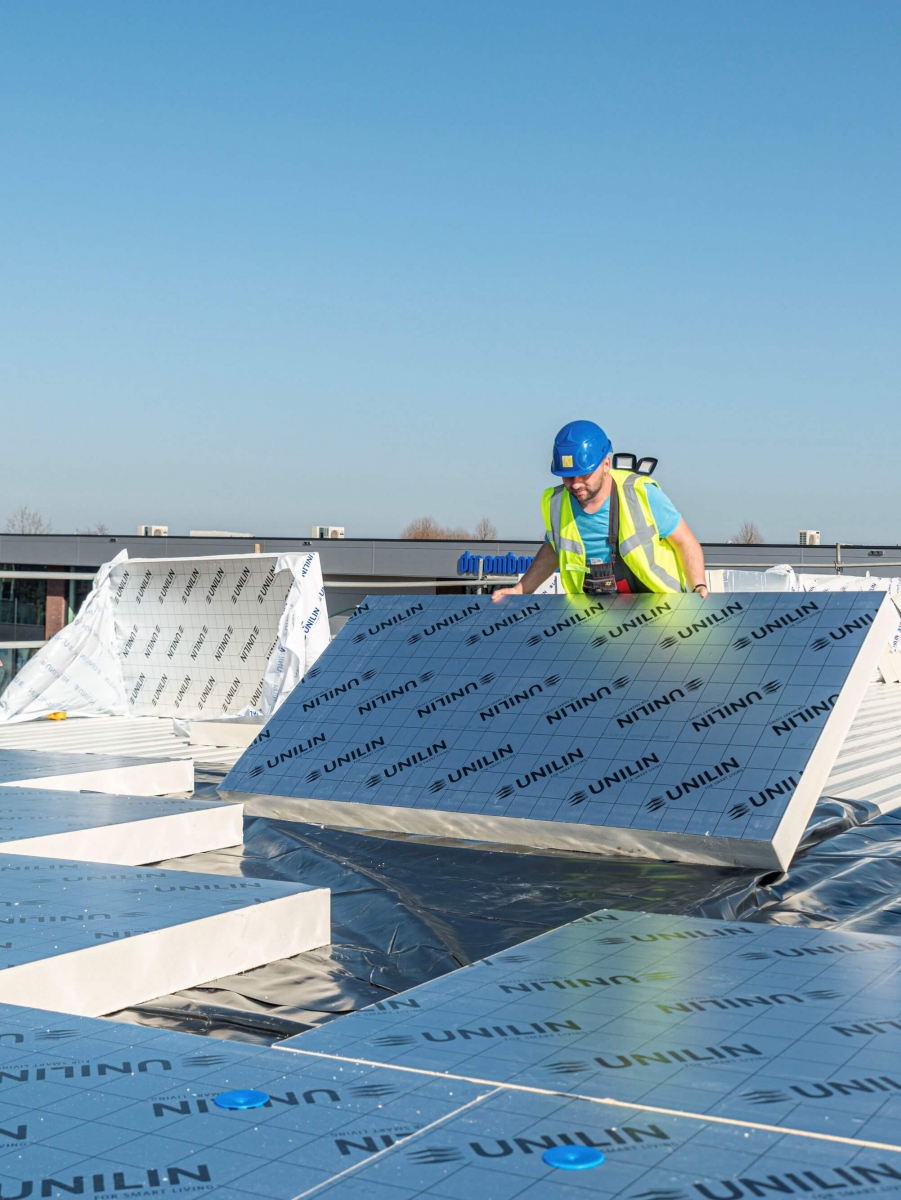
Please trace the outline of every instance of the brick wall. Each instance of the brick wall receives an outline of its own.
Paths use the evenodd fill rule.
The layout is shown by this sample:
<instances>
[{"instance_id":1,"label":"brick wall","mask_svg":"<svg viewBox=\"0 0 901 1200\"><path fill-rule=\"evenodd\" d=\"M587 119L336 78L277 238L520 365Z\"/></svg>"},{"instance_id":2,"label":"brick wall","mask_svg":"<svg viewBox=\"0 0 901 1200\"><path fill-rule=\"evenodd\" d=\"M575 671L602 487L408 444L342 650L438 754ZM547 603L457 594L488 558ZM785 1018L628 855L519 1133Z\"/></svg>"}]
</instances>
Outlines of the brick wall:
<instances>
[{"instance_id":1,"label":"brick wall","mask_svg":"<svg viewBox=\"0 0 901 1200\"><path fill-rule=\"evenodd\" d=\"M68 582L64 580L47 580L47 586L45 620L45 637L49 639L62 629L66 624L67 610L67 590Z\"/></svg>"}]
</instances>

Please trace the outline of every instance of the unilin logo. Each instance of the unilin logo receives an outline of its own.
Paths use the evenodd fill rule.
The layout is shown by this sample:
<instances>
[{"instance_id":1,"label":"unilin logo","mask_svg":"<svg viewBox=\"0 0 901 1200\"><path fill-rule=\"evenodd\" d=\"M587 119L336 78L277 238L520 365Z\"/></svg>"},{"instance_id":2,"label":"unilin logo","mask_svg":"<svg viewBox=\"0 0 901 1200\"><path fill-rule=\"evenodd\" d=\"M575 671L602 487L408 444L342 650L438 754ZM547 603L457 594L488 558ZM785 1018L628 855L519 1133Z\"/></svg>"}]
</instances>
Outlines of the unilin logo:
<instances>
[{"instance_id":1,"label":"unilin logo","mask_svg":"<svg viewBox=\"0 0 901 1200\"><path fill-rule=\"evenodd\" d=\"M352 640L354 644L359 644L368 636L372 636L407 620L412 616L423 611L424 607L422 603L411 605L405 612L398 613L363 632L356 634Z\"/></svg>"},{"instance_id":2,"label":"unilin logo","mask_svg":"<svg viewBox=\"0 0 901 1200\"><path fill-rule=\"evenodd\" d=\"M588 785L588 791L581 789L575 792L569 799L569 804L575 806L584 802L588 797L588 793L598 795L611 788L631 781L660 765L660 760L656 753L651 752L630 763L619 766L609 774L599 778Z\"/></svg>"},{"instance_id":3,"label":"unilin logo","mask_svg":"<svg viewBox=\"0 0 901 1200\"><path fill-rule=\"evenodd\" d=\"M567 629L578 625L602 613L604 609L600 604L594 603L564 620L556 623L552 626L543 630L540 634L533 635L527 639L526 645L532 647L540 643L543 638L549 638Z\"/></svg>"},{"instance_id":4,"label":"unilin logo","mask_svg":"<svg viewBox=\"0 0 901 1200\"><path fill-rule=\"evenodd\" d=\"M441 619L426 627L420 632L413 633L407 640L407 645L414 645L423 640L424 637L428 637L465 619L481 610L482 605L475 603L459 611Z\"/></svg>"},{"instance_id":5,"label":"unilin logo","mask_svg":"<svg viewBox=\"0 0 901 1200\"><path fill-rule=\"evenodd\" d=\"M543 693L544 688L552 688L561 682L562 677L558 674L552 674L541 683L536 683L526 687L523 691L514 693L498 701L484 710L480 710L479 715L481 721L486 721L493 717L507 712L537 695Z\"/></svg>"},{"instance_id":6,"label":"unilin logo","mask_svg":"<svg viewBox=\"0 0 901 1200\"><path fill-rule=\"evenodd\" d=\"M725 720L751 706L756 702L762 702L765 694L768 697L772 696L782 688L781 680L771 680L762 686L761 691L753 690L741 697L708 710L692 722L692 728L699 732L711 727L718 721Z\"/></svg>"},{"instance_id":7,"label":"unilin logo","mask_svg":"<svg viewBox=\"0 0 901 1200\"><path fill-rule=\"evenodd\" d=\"M541 606L537 603L533 603L484 628L478 633L473 634L466 638L465 645L470 646L475 645L481 638L490 636L506 628L512 627L540 611Z\"/></svg>"},{"instance_id":8,"label":"unilin logo","mask_svg":"<svg viewBox=\"0 0 901 1200\"><path fill-rule=\"evenodd\" d=\"M744 649L751 645L752 640L760 640L764 639L774 632L779 632L801 621L805 621L811 616L820 611L819 606L813 600L803 604L791 612L783 614L752 631L749 636L745 635L738 637L733 643L734 649Z\"/></svg>"},{"instance_id":9,"label":"unilin logo","mask_svg":"<svg viewBox=\"0 0 901 1200\"><path fill-rule=\"evenodd\" d=\"M362 715L375 710L380 706L384 706L403 696L412 689L417 689L420 685L429 682L433 676L433 672L429 671L425 673L417 679L411 679L372 698L358 705L358 713Z\"/></svg>"},{"instance_id":10,"label":"unilin logo","mask_svg":"<svg viewBox=\"0 0 901 1200\"><path fill-rule=\"evenodd\" d=\"M651 798L645 806L648 811L655 812L664 807L667 801L675 801L688 796L695 791L702 791L718 783L731 773L741 769L741 764L734 757L704 769L693 776L667 789L665 798L659 795Z\"/></svg>"},{"instance_id":11,"label":"unilin logo","mask_svg":"<svg viewBox=\"0 0 901 1200\"><path fill-rule=\"evenodd\" d=\"M669 635L660 641L660 646L665 649L670 649L677 645L680 639L685 640L731 620L740 613L745 611L744 607L740 601L734 601L716 612L710 614L701 620L676 631L676 635Z\"/></svg>"},{"instance_id":12,"label":"unilin logo","mask_svg":"<svg viewBox=\"0 0 901 1200\"><path fill-rule=\"evenodd\" d=\"M508 799L513 795L515 789L526 789L533 784L557 775L565 771L575 763L584 758L584 751L577 747L572 750L548 761L537 768L515 779L515 785L505 785L498 789L497 794L498 799Z\"/></svg>"},{"instance_id":13,"label":"unilin logo","mask_svg":"<svg viewBox=\"0 0 901 1200\"><path fill-rule=\"evenodd\" d=\"M436 794L443 790L450 784L456 784L470 775L477 774L501 761L506 757L513 755L514 751L512 744L508 743L450 772L444 777L433 781L428 788L429 793Z\"/></svg>"},{"instance_id":14,"label":"unilin logo","mask_svg":"<svg viewBox=\"0 0 901 1200\"><path fill-rule=\"evenodd\" d=\"M840 694L835 693L820 701L796 710L775 722L770 727L775 734L780 737L799 727L799 721L802 726L821 717L829 714L837 701Z\"/></svg>"},{"instance_id":15,"label":"unilin logo","mask_svg":"<svg viewBox=\"0 0 901 1200\"><path fill-rule=\"evenodd\" d=\"M628 726L638 721L643 716L650 716L655 714L661 709L667 707L678 699L686 699L685 693L699 690L703 685L703 680L699 678L692 678L684 684L674 688L658 697L644 702L623 714L616 717L617 725L621 728Z\"/></svg>"},{"instance_id":16,"label":"unilin logo","mask_svg":"<svg viewBox=\"0 0 901 1200\"><path fill-rule=\"evenodd\" d=\"M562 720L569 716L578 714L586 708L614 695L611 687L602 684L593 691L564 704L552 712L545 714L545 719L548 724L553 724ZM612 685L613 689L621 689L627 686L630 681L629 676L621 676L613 681Z\"/></svg>"},{"instance_id":17,"label":"unilin logo","mask_svg":"<svg viewBox=\"0 0 901 1200\"><path fill-rule=\"evenodd\" d=\"M777 783L760 791L754 796L748 796L747 802L741 801L735 804L729 811L729 816L733 821L749 815L751 808L758 808L764 806L772 799L789 797L798 785L798 779L793 775L789 775Z\"/></svg>"},{"instance_id":18,"label":"unilin logo","mask_svg":"<svg viewBox=\"0 0 901 1200\"><path fill-rule=\"evenodd\" d=\"M348 765L368 755L378 748L384 746L386 740L381 736L376 736L364 745L355 748L344 754L338 756L320 769L314 769L305 776L306 783L312 783L319 779L323 773L327 774L336 770L341 766Z\"/></svg>"},{"instance_id":19,"label":"unilin logo","mask_svg":"<svg viewBox=\"0 0 901 1200\"><path fill-rule=\"evenodd\" d=\"M428 703L423 707L417 708L417 717L421 719L430 715L463 699L468 695L477 691L482 687L487 687L493 682L496 676L492 671L481 676L478 681L472 680L452 689L443 695Z\"/></svg>"},{"instance_id":20,"label":"unilin logo","mask_svg":"<svg viewBox=\"0 0 901 1200\"><path fill-rule=\"evenodd\" d=\"M865 613L860 617L835 629L829 631L827 635L819 637L811 643L811 649L817 653L829 647L832 641L839 641L861 630L865 629L872 624L875 614Z\"/></svg>"}]
</instances>

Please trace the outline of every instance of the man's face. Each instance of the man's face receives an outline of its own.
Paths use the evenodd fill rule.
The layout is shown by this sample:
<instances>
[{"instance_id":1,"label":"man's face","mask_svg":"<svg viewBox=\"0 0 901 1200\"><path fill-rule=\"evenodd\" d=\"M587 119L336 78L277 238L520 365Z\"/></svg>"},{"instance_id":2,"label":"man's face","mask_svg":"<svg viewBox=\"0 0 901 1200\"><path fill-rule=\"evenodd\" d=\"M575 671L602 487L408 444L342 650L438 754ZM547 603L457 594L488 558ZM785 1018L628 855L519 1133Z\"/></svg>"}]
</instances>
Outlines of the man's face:
<instances>
[{"instance_id":1,"label":"man's face","mask_svg":"<svg viewBox=\"0 0 901 1200\"><path fill-rule=\"evenodd\" d=\"M564 484L581 506L589 503L596 498L603 488L610 471L611 462L609 455L592 474L562 478Z\"/></svg>"}]
</instances>

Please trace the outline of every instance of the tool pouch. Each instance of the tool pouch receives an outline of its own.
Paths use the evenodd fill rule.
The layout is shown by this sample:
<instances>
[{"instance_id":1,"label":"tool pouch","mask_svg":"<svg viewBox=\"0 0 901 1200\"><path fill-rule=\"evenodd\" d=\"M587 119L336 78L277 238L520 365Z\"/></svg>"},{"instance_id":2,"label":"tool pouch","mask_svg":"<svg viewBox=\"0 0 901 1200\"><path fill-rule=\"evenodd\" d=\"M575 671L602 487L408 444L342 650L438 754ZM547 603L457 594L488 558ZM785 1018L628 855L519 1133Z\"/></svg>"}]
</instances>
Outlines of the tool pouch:
<instances>
[{"instance_id":1,"label":"tool pouch","mask_svg":"<svg viewBox=\"0 0 901 1200\"><path fill-rule=\"evenodd\" d=\"M611 562L589 561L588 566L588 573L585 577L583 584L583 592L590 595L616 594L618 590L614 570L614 566Z\"/></svg>"}]
</instances>

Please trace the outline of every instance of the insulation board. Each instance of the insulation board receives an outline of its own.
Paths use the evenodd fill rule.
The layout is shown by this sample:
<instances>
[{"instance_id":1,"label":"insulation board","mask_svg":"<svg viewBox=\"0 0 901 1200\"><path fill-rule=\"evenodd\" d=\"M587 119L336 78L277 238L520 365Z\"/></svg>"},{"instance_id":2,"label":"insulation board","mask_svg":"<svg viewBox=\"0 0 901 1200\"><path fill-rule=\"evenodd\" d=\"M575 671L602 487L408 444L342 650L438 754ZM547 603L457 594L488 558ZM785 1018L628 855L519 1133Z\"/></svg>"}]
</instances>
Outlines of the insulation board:
<instances>
[{"instance_id":1,"label":"insulation board","mask_svg":"<svg viewBox=\"0 0 901 1200\"><path fill-rule=\"evenodd\" d=\"M106 1013L327 944L329 940L329 889L255 879L194 874L149 867L110 866L68 859L17 856L0 854L0 1001L90 1016Z\"/></svg>"},{"instance_id":2,"label":"insulation board","mask_svg":"<svg viewBox=\"0 0 901 1200\"><path fill-rule=\"evenodd\" d=\"M873 1141L901 1141L901 1017L898 1004L901 939L875 936L604 910L369 1008L283 1042L280 1046L522 1085Z\"/></svg>"},{"instance_id":3,"label":"insulation board","mask_svg":"<svg viewBox=\"0 0 901 1200\"><path fill-rule=\"evenodd\" d=\"M276 573L277 555L254 554L212 558L126 560L111 570L110 587L119 653L130 710L134 716L212 717L259 705L264 671L278 634L279 624L294 577L289 569Z\"/></svg>"},{"instance_id":4,"label":"insulation board","mask_svg":"<svg viewBox=\"0 0 901 1200\"><path fill-rule=\"evenodd\" d=\"M243 836L243 814L241 806L222 802L165 799L156 797L112 796L18 788L0 792L0 854L58 856L117 865L135 865L155 862L240 844Z\"/></svg>"},{"instance_id":5,"label":"insulation board","mask_svg":"<svg viewBox=\"0 0 901 1200\"><path fill-rule=\"evenodd\" d=\"M133 758L128 756L76 753L63 753L9 749L1 749L0 754L0 786L18 786L65 791L92 791L150 796L194 790L194 767L192 758L168 759Z\"/></svg>"},{"instance_id":6,"label":"insulation board","mask_svg":"<svg viewBox=\"0 0 901 1200\"><path fill-rule=\"evenodd\" d=\"M207 1196L217 1200L294 1200L314 1194L358 1200L404 1200L425 1196L454 1200L570 1197L580 1194L637 1200L724 1200L775 1195L827 1197L840 1194L901 1194L901 1155L895 1142L864 1147L673 1113L485 1085L295 1054L234 1042L206 1041L187 1035L7 1007L0 1010L0 1184L3 1196ZM574 1146L601 1152L605 1161L589 1171L559 1170L545 1163L544 1152ZM234 1112L217 1107L214 1098L234 1089L256 1089L270 1097L264 1107Z\"/></svg>"},{"instance_id":7,"label":"insulation board","mask_svg":"<svg viewBox=\"0 0 901 1200\"><path fill-rule=\"evenodd\" d=\"M610 851L701 862L772 867L788 864L885 645L897 627L898 611L889 597L841 593L799 597L761 593L712 597L647 595L607 598L525 595L494 604L486 597L369 597L227 776L223 789L237 798L255 796L253 811L342 825L577 850Z\"/></svg>"}]
</instances>

